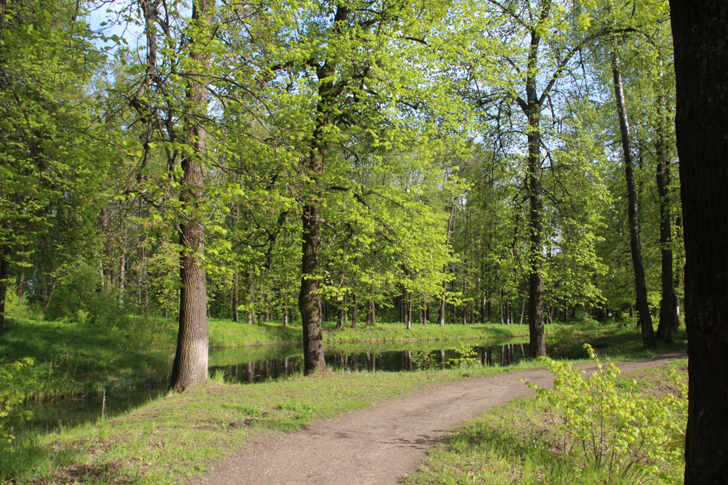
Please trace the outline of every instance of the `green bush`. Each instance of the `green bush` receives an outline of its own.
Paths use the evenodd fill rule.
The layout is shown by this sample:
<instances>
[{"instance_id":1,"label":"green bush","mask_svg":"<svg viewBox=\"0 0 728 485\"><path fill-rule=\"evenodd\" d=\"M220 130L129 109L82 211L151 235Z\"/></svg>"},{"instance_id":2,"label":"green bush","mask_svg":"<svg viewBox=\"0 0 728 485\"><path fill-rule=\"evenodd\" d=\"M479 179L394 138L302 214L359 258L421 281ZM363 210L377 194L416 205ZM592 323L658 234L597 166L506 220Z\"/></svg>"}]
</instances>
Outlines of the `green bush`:
<instances>
[{"instance_id":1,"label":"green bush","mask_svg":"<svg viewBox=\"0 0 728 485\"><path fill-rule=\"evenodd\" d=\"M14 285L9 285L7 291L5 303L5 313L7 316L19 318L28 318L32 319L36 318L40 318L41 313L36 305L31 305L23 298L19 298L17 295L17 287Z\"/></svg>"},{"instance_id":2,"label":"green bush","mask_svg":"<svg viewBox=\"0 0 728 485\"><path fill-rule=\"evenodd\" d=\"M553 391L528 383L530 387L537 389L539 399L548 403L554 421L564 433L562 453L581 453L587 466L607 472L610 482L623 481L631 483L641 483L652 476L664 483L680 483L684 466L683 454L687 407L687 390L685 385L679 383L679 376L671 374L677 391L658 397L641 395L637 390L635 381L620 380L620 371L614 364L602 365L590 345L584 345L597 366L597 371L590 375L568 363L546 359L549 371L555 375Z\"/></svg>"},{"instance_id":3,"label":"green bush","mask_svg":"<svg viewBox=\"0 0 728 485\"><path fill-rule=\"evenodd\" d=\"M25 367L34 365L33 359L26 358L16 362L0 366L0 442L10 442L15 438L11 433L11 427L15 425L20 424L30 419L33 415L28 411L15 412L16 406L22 403L25 397L21 387L16 381L19 371Z\"/></svg>"},{"instance_id":4,"label":"green bush","mask_svg":"<svg viewBox=\"0 0 728 485\"><path fill-rule=\"evenodd\" d=\"M67 267L65 273L59 278L45 313L46 320L65 320L101 328L124 328L130 324L127 314L123 307L118 304L115 293L103 290L97 268L85 262L81 261Z\"/></svg>"}]
</instances>

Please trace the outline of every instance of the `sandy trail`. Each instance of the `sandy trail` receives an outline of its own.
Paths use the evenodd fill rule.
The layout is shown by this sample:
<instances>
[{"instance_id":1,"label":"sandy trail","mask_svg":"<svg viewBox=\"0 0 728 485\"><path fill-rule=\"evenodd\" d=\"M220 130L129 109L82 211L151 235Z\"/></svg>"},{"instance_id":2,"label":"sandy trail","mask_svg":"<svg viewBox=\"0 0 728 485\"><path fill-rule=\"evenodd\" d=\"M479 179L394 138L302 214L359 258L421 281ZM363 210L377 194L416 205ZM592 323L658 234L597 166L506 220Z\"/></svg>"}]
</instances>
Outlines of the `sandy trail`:
<instances>
[{"instance_id":1,"label":"sandy trail","mask_svg":"<svg viewBox=\"0 0 728 485\"><path fill-rule=\"evenodd\" d=\"M295 432L279 434L246 444L237 455L206 475L191 481L189 485L282 485L287 484L344 485L365 484L380 485L397 484L399 477L414 472L427 449L443 439L449 431L490 408L509 402L515 398L533 393L524 383L517 380L520 376L543 387L552 387L553 376L545 370L537 369L479 378L465 378L459 381L439 384L403 399L385 402L372 407L344 414L334 419L320 420ZM674 352L646 361L621 363L617 366L624 372L648 368L686 357L685 352Z\"/></svg>"}]
</instances>

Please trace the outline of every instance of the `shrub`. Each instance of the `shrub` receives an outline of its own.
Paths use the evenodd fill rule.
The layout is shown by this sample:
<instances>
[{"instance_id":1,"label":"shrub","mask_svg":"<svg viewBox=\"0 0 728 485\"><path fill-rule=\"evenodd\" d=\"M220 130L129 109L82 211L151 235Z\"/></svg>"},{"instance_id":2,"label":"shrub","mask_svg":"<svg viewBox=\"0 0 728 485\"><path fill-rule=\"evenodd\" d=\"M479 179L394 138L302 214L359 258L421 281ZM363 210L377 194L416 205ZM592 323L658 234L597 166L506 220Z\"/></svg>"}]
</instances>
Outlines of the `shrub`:
<instances>
[{"instance_id":1,"label":"shrub","mask_svg":"<svg viewBox=\"0 0 728 485\"><path fill-rule=\"evenodd\" d=\"M53 292L45 314L47 320L65 320L102 328L124 328L130 324L126 311L118 304L115 292L107 292L102 289L98 269L83 260L65 268L66 270L59 280Z\"/></svg>"},{"instance_id":2,"label":"shrub","mask_svg":"<svg viewBox=\"0 0 728 485\"><path fill-rule=\"evenodd\" d=\"M11 427L17 424L21 424L32 417L32 413L29 411L16 412L14 408L18 405L22 403L25 397L21 386L16 383L17 376L20 370L26 367L33 365L33 359L26 358L16 362L0 366L0 442L10 442L15 438L11 433Z\"/></svg>"},{"instance_id":3,"label":"shrub","mask_svg":"<svg viewBox=\"0 0 728 485\"><path fill-rule=\"evenodd\" d=\"M684 432L687 414L687 387L679 382L679 376L671 375L678 391L658 397L641 395L637 390L635 380L620 380L620 371L614 364L602 365L590 345L584 345L597 366L597 371L590 375L568 363L546 359L549 370L555 377L553 390L542 389L531 383L527 384L537 390L539 399L548 403L553 418L563 432L563 453L581 453L587 466L606 471L611 481L627 481L631 483L644 483L654 478L664 483L680 483L684 464L682 451L684 447Z\"/></svg>"}]
</instances>

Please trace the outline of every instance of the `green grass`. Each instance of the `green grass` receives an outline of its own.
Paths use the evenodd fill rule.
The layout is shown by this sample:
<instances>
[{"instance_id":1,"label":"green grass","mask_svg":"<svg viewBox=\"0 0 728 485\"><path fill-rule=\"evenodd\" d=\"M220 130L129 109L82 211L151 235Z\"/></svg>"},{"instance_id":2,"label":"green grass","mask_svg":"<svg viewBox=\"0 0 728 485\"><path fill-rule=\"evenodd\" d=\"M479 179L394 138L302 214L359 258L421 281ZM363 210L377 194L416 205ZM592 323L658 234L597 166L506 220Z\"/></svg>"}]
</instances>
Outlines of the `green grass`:
<instances>
[{"instance_id":1,"label":"green grass","mask_svg":"<svg viewBox=\"0 0 728 485\"><path fill-rule=\"evenodd\" d=\"M324 374L316 379L299 377L252 385L228 385L218 381L185 394L167 396L164 391L173 355L176 329L171 320L134 318L131 329L99 329L71 323L49 322L12 318L0 338L0 361L7 362L24 357L35 357L37 364L22 377L35 415L29 426L18 431L18 440L8 452L0 451L0 479L12 479L17 483L106 483L116 480L134 483L170 483L181 477L206 470L210 464L231 454L241 443L258 433L294 429L316 417L327 417L408 394L436 382L460 378L459 371L423 371L410 373ZM335 331L332 324L326 324L326 348L343 352L400 350L404 335L410 351L427 350L432 340L498 345L515 335L525 335L526 326L477 325L415 326L410 334L399 324L380 324L368 329ZM547 325L547 341L564 356L586 358L581 349L581 341L598 342L599 351L626 359L654 356L654 352L642 352L639 332L630 325ZM212 321L210 331L237 337L236 329L258 343L287 340L301 328L276 325L251 325ZM230 366L249 358L271 358L271 349L276 356L295 356L299 351L296 346L251 346L217 350L210 365ZM105 390L107 419L100 421L101 401ZM468 372L473 375L504 371L491 368ZM533 361L507 371L542 365Z\"/></svg>"},{"instance_id":2,"label":"green grass","mask_svg":"<svg viewBox=\"0 0 728 485\"><path fill-rule=\"evenodd\" d=\"M427 458L418 471L402 480L405 485L453 485L481 483L488 484L523 484L546 483L554 485L632 483L620 481L614 477L609 478L605 470L588 466L580 453L566 453L565 449L570 445L569 438L556 427L544 405L532 397L519 399L493 409L454 432L448 440L429 451ZM675 370L687 381L687 361L683 360L663 366L632 373L628 377L638 379L638 391L648 395L659 395L675 391L668 377L669 370Z\"/></svg>"},{"instance_id":3,"label":"green grass","mask_svg":"<svg viewBox=\"0 0 728 485\"><path fill-rule=\"evenodd\" d=\"M213 380L208 384L182 394L170 394L142 405L123 415L49 433L34 432L20 436L7 452L0 452L0 478L12 479L14 483L112 483L167 484L209 470L213 464L235 453L242 443L263 433L272 433L296 429L315 418L336 416L344 412L370 406L378 402L407 395L438 382L461 379L463 370L429 371L405 373L320 374L312 378L298 377L260 384L232 385ZM467 369L470 376L515 371L540 365L537 361L506 369L490 368Z\"/></svg>"},{"instance_id":4,"label":"green grass","mask_svg":"<svg viewBox=\"0 0 728 485\"><path fill-rule=\"evenodd\" d=\"M23 370L18 380L23 383L25 396L32 403L42 403L36 411L34 423L38 425L58 425L58 421L74 420L76 416L83 414L84 403L79 402L70 407L66 405L54 411L53 404L56 400L73 397L87 397L100 396L105 392L118 398L110 401L110 412L125 409L142 399L149 399L149 391L164 386L172 359L173 339L166 337L164 331L159 328L164 322L146 322L147 328L129 329L125 332L111 329L92 328L73 323L49 322L14 318L8 320L6 329L0 337L0 364L14 361L26 357L34 358L36 365Z\"/></svg>"},{"instance_id":5,"label":"green grass","mask_svg":"<svg viewBox=\"0 0 728 485\"><path fill-rule=\"evenodd\" d=\"M584 349L583 344L588 343L595 349L600 356L607 357L615 361L624 360L645 359L668 351L687 347L687 334L683 326L673 334L674 343L670 344L658 342L656 348L651 350L644 350L640 331L630 319L625 321L602 324L593 321L588 324L570 324L550 325L546 326L546 339L548 350L548 354L551 358L577 360L588 359L588 352Z\"/></svg>"},{"instance_id":6,"label":"green grass","mask_svg":"<svg viewBox=\"0 0 728 485\"><path fill-rule=\"evenodd\" d=\"M445 340L497 338L503 339L528 335L528 327L517 325L483 324L463 325L449 324L443 327L431 324L425 326L414 324L409 332L402 323L380 323L368 326L360 324L355 330L348 326L338 331L334 322L326 322L322 325L325 344L367 342L435 340ZM299 322L286 327L279 323L268 323L248 325L247 323L235 323L228 320L210 319L210 347L229 347L297 342L302 341L302 329Z\"/></svg>"}]
</instances>

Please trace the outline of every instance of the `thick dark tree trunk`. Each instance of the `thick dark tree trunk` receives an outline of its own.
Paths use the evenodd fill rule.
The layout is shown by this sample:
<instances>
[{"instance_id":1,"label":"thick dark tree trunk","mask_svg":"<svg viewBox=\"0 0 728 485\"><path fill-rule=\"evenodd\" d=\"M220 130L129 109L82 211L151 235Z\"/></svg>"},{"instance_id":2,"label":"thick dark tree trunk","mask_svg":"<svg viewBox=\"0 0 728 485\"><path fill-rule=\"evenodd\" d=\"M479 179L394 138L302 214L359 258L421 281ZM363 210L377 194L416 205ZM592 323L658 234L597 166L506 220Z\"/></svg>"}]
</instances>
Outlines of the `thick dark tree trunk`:
<instances>
[{"instance_id":1,"label":"thick dark tree trunk","mask_svg":"<svg viewBox=\"0 0 728 485\"><path fill-rule=\"evenodd\" d=\"M180 198L183 219L180 223L180 242L181 248L180 267L181 285L178 338L170 388L180 391L193 387L206 381L208 369L208 334L206 278L202 262L204 250L204 216L202 206L204 176L202 156L205 150L205 127L198 121L207 114L208 94L205 75L190 79L187 88L188 113L185 120L185 142L189 151L182 160L181 165L184 173ZM200 29L201 35L208 35L212 19L214 0L195 0L192 11L192 22ZM204 72L209 66L209 55L202 49L192 48L190 56ZM205 38L191 39L192 44L205 43Z\"/></svg>"},{"instance_id":2,"label":"thick dark tree trunk","mask_svg":"<svg viewBox=\"0 0 728 485\"><path fill-rule=\"evenodd\" d=\"M8 245L4 245L0 251L0 331L4 330L5 322L5 316L6 300L8 285L10 262L10 249Z\"/></svg>"},{"instance_id":3,"label":"thick dark tree trunk","mask_svg":"<svg viewBox=\"0 0 728 485\"><path fill-rule=\"evenodd\" d=\"M672 333L678 329L677 301L674 288L672 240L671 216L669 195L669 188L671 180L670 165L670 159L667 144L667 121L664 94L657 97L658 121L658 136L656 146L656 151L658 162L656 178L659 198L660 214L661 277L662 287L659 320L657 335L658 339L667 342L672 342Z\"/></svg>"},{"instance_id":4,"label":"thick dark tree trunk","mask_svg":"<svg viewBox=\"0 0 728 485\"><path fill-rule=\"evenodd\" d=\"M306 204L303 208L302 222L303 226L302 277L301 288L299 298L299 308L302 316L304 353L304 373L308 375L326 368L323 350L321 322L321 295L318 291L319 282L316 277L319 269L321 242L319 214L319 206Z\"/></svg>"},{"instance_id":5,"label":"thick dark tree trunk","mask_svg":"<svg viewBox=\"0 0 728 485\"><path fill-rule=\"evenodd\" d=\"M328 146L326 139L327 133L330 128L330 119L340 88L335 87L331 77L335 74L336 64L331 59L316 67L316 74L320 84L318 90L319 98L316 108L316 120L310 143L306 170L310 183L302 212L303 243L302 252L302 282L299 297L299 308L301 313L303 329L304 373L308 375L326 369L322 339L322 296L319 292L319 273L321 245L320 224L320 212L323 194L320 180L324 171L324 163ZM336 31L341 29L349 13L348 7L337 6L334 18Z\"/></svg>"},{"instance_id":6,"label":"thick dark tree trunk","mask_svg":"<svg viewBox=\"0 0 728 485\"><path fill-rule=\"evenodd\" d=\"M634 173L634 164L632 154L631 139L624 95L622 76L616 51L612 55L612 69L615 98L619 120L628 194L628 223L630 238L630 245L634 274L638 315L641 329L644 348L651 348L655 346L655 337L647 297L647 289L641 255L640 233L638 214L638 203Z\"/></svg>"},{"instance_id":7,"label":"thick dark tree trunk","mask_svg":"<svg viewBox=\"0 0 728 485\"><path fill-rule=\"evenodd\" d=\"M337 316L337 322L336 329L338 330L342 330L343 328L345 312L345 310L343 307L338 309Z\"/></svg>"},{"instance_id":8,"label":"thick dark tree trunk","mask_svg":"<svg viewBox=\"0 0 728 485\"><path fill-rule=\"evenodd\" d=\"M724 0L706 0L699 2L684 0L671 0L671 18L674 42L677 91L676 131L680 166L681 193L686 260L685 273L685 319L688 336L689 376L689 408L685 458L686 462L685 485L723 485L728 483L728 324L728 256L725 245L728 240L728 121L728 50L725 45L728 38L728 3Z\"/></svg>"}]
</instances>

